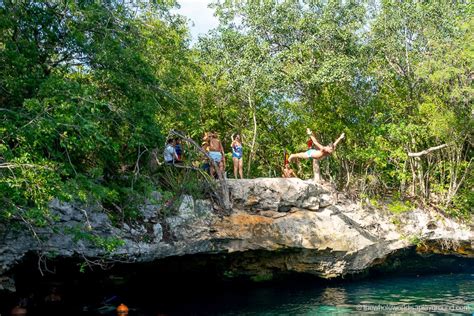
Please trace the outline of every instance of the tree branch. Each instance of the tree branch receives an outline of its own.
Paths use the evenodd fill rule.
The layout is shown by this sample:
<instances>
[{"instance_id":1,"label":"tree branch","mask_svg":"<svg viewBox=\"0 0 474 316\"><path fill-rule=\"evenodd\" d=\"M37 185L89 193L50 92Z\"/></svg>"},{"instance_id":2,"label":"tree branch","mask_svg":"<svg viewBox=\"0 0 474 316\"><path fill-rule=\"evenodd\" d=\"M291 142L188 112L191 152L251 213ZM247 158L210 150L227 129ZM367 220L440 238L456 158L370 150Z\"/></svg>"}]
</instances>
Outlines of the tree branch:
<instances>
[{"instance_id":1,"label":"tree branch","mask_svg":"<svg viewBox=\"0 0 474 316\"><path fill-rule=\"evenodd\" d=\"M441 149L448 146L447 144L443 144L441 145L429 148L425 150L418 152L414 153L408 152L408 156L411 157L419 157L423 155L425 155L433 151Z\"/></svg>"},{"instance_id":2,"label":"tree branch","mask_svg":"<svg viewBox=\"0 0 474 316\"><path fill-rule=\"evenodd\" d=\"M24 164L6 163L0 163L0 169L3 168L8 168L8 169L25 167L34 168L41 168L51 170L53 169L47 166L46 166L31 164Z\"/></svg>"},{"instance_id":3,"label":"tree branch","mask_svg":"<svg viewBox=\"0 0 474 316\"><path fill-rule=\"evenodd\" d=\"M220 197L222 201L222 206L225 210L229 210L231 207L229 192L226 181L223 174L220 171L215 161L210 157L208 153L197 144L193 139L189 138L178 132L173 130L169 133L179 137L185 141L191 144L207 158L214 167L218 175L220 186L222 191Z\"/></svg>"}]
</instances>

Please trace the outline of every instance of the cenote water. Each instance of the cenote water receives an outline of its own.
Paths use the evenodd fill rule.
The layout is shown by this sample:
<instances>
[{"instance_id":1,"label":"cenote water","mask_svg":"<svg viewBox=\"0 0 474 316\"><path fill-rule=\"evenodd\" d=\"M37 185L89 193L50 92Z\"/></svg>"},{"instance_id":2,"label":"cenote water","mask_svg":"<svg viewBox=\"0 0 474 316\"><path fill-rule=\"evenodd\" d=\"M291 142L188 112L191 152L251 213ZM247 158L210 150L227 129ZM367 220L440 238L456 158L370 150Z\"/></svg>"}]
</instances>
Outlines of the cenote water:
<instances>
[{"instance_id":1,"label":"cenote water","mask_svg":"<svg viewBox=\"0 0 474 316\"><path fill-rule=\"evenodd\" d=\"M149 270L128 265L122 270L95 272L91 274L77 274L59 270L60 283L52 277L46 282L37 277L33 270L22 270L18 280L19 292L28 295L34 294L37 298L36 305L27 315L116 315L115 308L122 302L130 308L130 315L312 315L353 314L435 314L439 315L452 314L474 314L474 261L464 261L463 269L455 273L421 274L401 274L384 272L362 279L328 281L299 275L291 276L279 281L266 283L216 282L209 280L204 269L197 277L156 274L156 266ZM59 286L63 301L59 309L41 305L41 298L48 293L44 290L54 284ZM1 315L8 315L8 310L14 305L12 298L7 297L10 305L4 305L0 311Z\"/></svg>"},{"instance_id":2,"label":"cenote water","mask_svg":"<svg viewBox=\"0 0 474 316\"><path fill-rule=\"evenodd\" d=\"M153 295L155 287L163 286L159 284L143 284L143 291L119 291L120 295L103 296L110 304L92 304L86 294L83 301L77 296L74 304L62 308L63 315L115 315L113 308L122 302L131 307L130 315L310 315L367 313L374 314L448 314L474 314L474 274L461 273L457 274L427 275L423 276L388 277L346 282L331 282L331 284L317 284L293 282L246 287L219 289L207 289L203 283L201 290L189 291L184 288L182 294L175 292L172 297L165 294Z\"/></svg>"},{"instance_id":3,"label":"cenote water","mask_svg":"<svg viewBox=\"0 0 474 316\"><path fill-rule=\"evenodd\" d=\"M380 314L395 313L413 314L414 312L428 314L474 314L474 274L462 274L453 274L401 277L390 277L367 280L346 282L339 282L328 285L306 283L300 284L293 282L270 287L264 286L251 289L237 289L219 293L215 291L197 293L193 296L184 298L180 303L174 302L172 307L156 297L156 302L145 301L141 302L143 311L153 315L154 311L168 314L199 315L307 315L364 313Z\"/></svg>"}]
</instances>

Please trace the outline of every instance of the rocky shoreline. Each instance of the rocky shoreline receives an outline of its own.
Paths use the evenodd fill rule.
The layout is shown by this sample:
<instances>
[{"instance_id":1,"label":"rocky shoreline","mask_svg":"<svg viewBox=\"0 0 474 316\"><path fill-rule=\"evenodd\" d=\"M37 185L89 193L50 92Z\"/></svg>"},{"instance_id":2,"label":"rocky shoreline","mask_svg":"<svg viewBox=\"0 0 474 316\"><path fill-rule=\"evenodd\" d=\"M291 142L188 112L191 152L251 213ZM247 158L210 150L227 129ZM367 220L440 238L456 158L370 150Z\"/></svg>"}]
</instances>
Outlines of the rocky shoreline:
<instances>
[{"instance_id":1,"label":"rocky shoreline","mask_svg":"<svg viewBox=\"0 0 474 316\"><path fill-rule=\"evenodd\" d=\"M232 205L231 213L223 215L207 200L195 200L190 196L183 196L177 214L163 219L160 215L161 206L159 193L155 193L153 201L149 201L141 207L141 222L115 227L100 207L84 207L54 200L49 207L60 218L55 226L37 230L38 238L25 231L18 232L2 227L0 238L0 290L14 291L15 287L11 271L28 254L46 257L64 258L79 257L86 259L101 258L132 263L145 263L185 255L217 255L242 254L227 262L223 268L228 276L244 275L250 278L270 278L281 273L304 273L327 279L363 273L374 267L383 267L388 258L408 249L414 249L416 254L423 256L434 254L473 258L474 232L470 226L455 221L433 211L415 209L399 214L355 203L329 186L298 179L261 178L245 180L228 180ZM118 237L122 241L109 249L89 239L78 238L81 232L89 232L111 242ZM264 256L250 255L265 252Z\"/></svg>"}]
</instances>

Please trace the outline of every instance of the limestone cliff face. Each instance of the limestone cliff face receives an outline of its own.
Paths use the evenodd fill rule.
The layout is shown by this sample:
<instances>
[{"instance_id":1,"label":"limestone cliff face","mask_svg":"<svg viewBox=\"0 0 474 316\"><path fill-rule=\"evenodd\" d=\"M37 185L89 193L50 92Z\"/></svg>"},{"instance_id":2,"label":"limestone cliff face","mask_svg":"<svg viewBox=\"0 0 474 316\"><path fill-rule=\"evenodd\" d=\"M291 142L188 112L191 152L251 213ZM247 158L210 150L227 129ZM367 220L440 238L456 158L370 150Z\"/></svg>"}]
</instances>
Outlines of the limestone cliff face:
<instances>
[{"instance_id":1,"label":"limestone cliff face","mask_svg":"<svg viewBox=\"0 0 474 316\"><path fill-rule=\"evenodd\" d=\"M105 213L91 207L86 209L70 204L53 201L50 208L62 218L55 229L48 228L38 231L41 242L31 234L12 231L3 226L0 232L0 275L8 275L9 270L29 252L66 257L79 255L90 258L103 257L139 262L148 262L166 257L197 254L216 254L239 253L244 254L229 267L230 272L260 275L277 271L310 273L326 279L361 272L384 261L390 254L414 246L419 254L442 253L474 258L474 231L468 226L454 221L434 212L417 209L395 216L390 212L362 206L347 199L341 194L328 186L316 184L298 179L263 178L249 180L228 180L233 206L231 213L224 215L214 209L212 204L205 200L194 200L189 196L184 196L177 215L160 219L160 206L150 202L142 207L143 221L133 226L114 227ZM106 239L118 235L126 242L111 254L89 240L77 239L77 231L88 231ZM254 250L265 251L265 255L249 257L244 255ZM8 287L8 279L4 279L0 286Z\"/></svg>"}]
</instances>

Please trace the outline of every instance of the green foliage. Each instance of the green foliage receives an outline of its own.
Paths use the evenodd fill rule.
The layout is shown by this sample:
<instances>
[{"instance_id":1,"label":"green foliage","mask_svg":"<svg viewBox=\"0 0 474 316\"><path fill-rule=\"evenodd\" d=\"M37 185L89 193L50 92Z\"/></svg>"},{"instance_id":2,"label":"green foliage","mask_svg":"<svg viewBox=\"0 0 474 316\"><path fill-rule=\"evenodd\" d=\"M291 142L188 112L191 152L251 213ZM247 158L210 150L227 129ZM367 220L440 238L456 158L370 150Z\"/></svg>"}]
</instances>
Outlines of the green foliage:
<instances>
[{"instance_id":1,"label":"green foliage","mask_svg":"<svg viewBox=\"0 0 474 316\"><path fill-rule=\"evenodd\" d=\"M223 276L225 278L229 279L236 278L237 276L235 272L230 270L226 270L228 271L224 271Z\"/></svg>"},{"instance_id":2,"label":"green foliage","mask_svg":"<svg viewBox=\"0 0 474 316\"><path fill-rule=\"evenodd\" d=\"M467 186L453 198L453 205L447 208L446 212L452 216L461 218L465 220L472 221L473 212L474 208L474 193L472 189L469 189L469 185L465 185ZM472 184L470 187L472 188Z\"/></svg>"},{"instance_id":3,"label":"green foliage","mask_svg":"<svg viewBox=\"0 0 474 316\"><path fill-rule=\"evenodd\" d=\"M413 210L413 206L409 202L397 200L395 200L388 204L387 203L387 207L389 211L395 214L398 214L412 210Z\"/></svg>"},{"instance_id":4,"label":"green foliage","mask_svg":"<svg viewBox=\"0 0 474 316\"><path fill-rule=\"evenodd\" d=\"M55 170L53 163L43 160L33 165L26 155L22 157L12 159L10 165L13 167L9 168L10 176L4 176L0 177L0 199L5 202L2 203L1 218L7 220L18 217L31 223L38 226L47 226L48 220L52 219L48 209L45 205L58 193L60 181L59 177Z\"/></svg>"},{"instance_id":5,"label":"green foliage","mask_svg":"<svg viewBox=\"0 0 474 316\"><path fill-rule=\"evenodd\" d=\"M103 237L92 233L88 230L77 226L65 230L65 233L71 234L73 236L73 240L76 242L80 241L80 240L89 242L93 246L103 249L106 253L110 254L116 250L119 247L123 246L126 243L121 239L113 236L109 237Z\"/></svg>"},{"instance_id":6,"label":"green foliage","mask_svg":"<svg viewBox=\"0 0 474 316\"><path fill-rule=\"evenodd\" d=\"M273 278L273 274L271 273L262 273L252 276L251 279L252 281L257 283L262 282L271 281Z\"/></svg>"},{"instance_id":7,"label":"green foliage","mask_svg":"<svg viewBox=\"0 0 474 316\"><path fill-rule=\"evenodd\" d=\"M172 215L182 193L200 198L212 191L208 188L203 174L162 167L154 175L148 167L150 153L156 148L162 149L168 129L182 130L195 139L200 139L204 132L213 130L219 133L226 152L230 152L231 134L240 133L243 137L245 173L248 177L280 176L285 150L290 153L306 150L306 127L313 129L321 143L329 144L343 131L347 135L334 154L320 163L323 176L359 196L384 198L398 193L400 198L435 203L449 214L465 217L472 215L472 134L474 122L472 116L473 23L471 6L463 2L447 3L381 1L372 3L348 2L287 1L279 2L226 1L213 4L221 24L190 49L185 18L169 13L175 1L125 3L120 1L52 2L54 1L0 1L0 220L44 226L54 221L46 205L54 197L90 204L99 202L116 224L139 219L138 207L150 191L161 191L167 204L162 214ZM414 158L407 155L446 143L445 148ZM299 171L301 177L311 177L311 161L303 161ZM389 207L397 214L409 206L404 202L392 202ZM226 171L232 175L232 160L227 156ZM190 162L200 157L188 157Z\"/></svg>"},{"instance_id":8,"label":"green foliage","mask_svg":"<svg viewBox=\"0 0 474 316\"><path fill-rule=\"evenodd\" d=\"M87 264L86 262L82 262L78 264L79 268L79 272L81 273L85 273L86 272Z\"/></svg>"},{"instance_id":9,"label":"green foliage","mask_svg":"<svg viewBox=\"0 0 474 316\"><path fill-rule=\"evenodd\" d=\"M169 15L165 4L142 6L138 14L132 6L117 2L83 2L5 1L0 4L0 79L1 101L0 116L3 123L0 129L0 181L1 219L6 220L24 220L35 225L45 225L50 218L46 204L54 197L90 203L100 201L107 210L120 214L121 220L138 216L135 207L147 192L146 183L150 186L152 182L141 176L137 168L145 163L143 153L164 142L162 125L158 119L163 111L171 107L178 110L181 106L172 97L175 92L179 94L193 72L188 60L190 53L186 46L186 30L183 19Z\"/></svg>"},{"instance_id":10,"label":"green foliage","mask_svg":"<svg viewBox=\"0 0 474 316\"><path fill-rule=\"evenodd\" d=\"M112 253L113 252L119 247L123 246L125 243L124 241L118 238L114 237L103 237L92 235L91 240L91 241L94 245L103 249L108 253Z\"/></svg>"},{"instance_id":11,"label":"green foliage","mask_svg":"<svg viewBox=\"0 0 474 316\"><path fill-rule=\"evenodd\" d=\"M391 218L391 222L396 226L398 227L396 228L400 228L402 224L401 219L397 216L395 216Z\"/></svg>"},{"instance_id":12,"label":"green foliage","mask_svg":"<svg viewBox=\"0 0 474 316\"><path fill-rule=\"evenodd\" d=\"M420 236L416 235L411 235L407 237L407 239L412 245L419 246L423 244L423 241Z\"/></svg>"}]
</instances>

